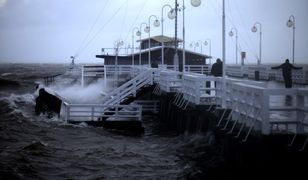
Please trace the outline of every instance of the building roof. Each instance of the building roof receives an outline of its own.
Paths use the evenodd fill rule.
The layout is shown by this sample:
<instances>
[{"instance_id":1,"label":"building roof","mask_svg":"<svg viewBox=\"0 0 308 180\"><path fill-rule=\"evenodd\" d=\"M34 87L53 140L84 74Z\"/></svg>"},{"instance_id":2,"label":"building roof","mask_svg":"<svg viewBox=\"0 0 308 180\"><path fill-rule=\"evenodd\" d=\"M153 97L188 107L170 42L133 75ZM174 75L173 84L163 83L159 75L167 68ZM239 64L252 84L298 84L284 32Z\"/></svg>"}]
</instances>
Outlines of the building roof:
<instances>
[{"instance_id":1,"label":"building roof","mask_svg":"<svg viewBox=\"0 0 308 180\"><path fill-rule=\"evenodd\" d=\"M149 38L152 39L156 41L161 43L164 42L164 43L169 42L173 42L175 41L175 37L171 37L159 35L157 36L153 36ZM148 38L144 38L146 39L141 39L141 41L144 41L150 39ZM178 42L182 42L184 40L182 40L178 38L177 37ZM138 43L140 40L137 40Z\"/></svg>"},{"instance_id":2,"label":"building roof","mask_svg":"<svg viewBox=\"0 0 308 180\"><path fill-rule=\"evenodd\" d=\"M185 50L185 53L189 54L187 53L193 54L206 58L211 58L211 56L210 56L196 52L191 51L189 50ZM115 57L114 53L113 55L107 55L109 54L105 55L105 54L103 55L96 55L96 58L102 58L111 57ZM161 46L157 46L159 47L154 47L150 48L150 49L151 52L159 50L161 50ZM118 57L127 57L132 56L132 54L129 54L125 55L118 55ZM146 53L150 50L149 49L143 49L142 51L141 49L141 54ZM176 49L173 47L164 47L164 49ZM178 47L178 51L182 53L183 49L179 48ZM139 55L139 52L135 52L137 53L134 53L134 55Z\"/></svg>"}]
</instances>

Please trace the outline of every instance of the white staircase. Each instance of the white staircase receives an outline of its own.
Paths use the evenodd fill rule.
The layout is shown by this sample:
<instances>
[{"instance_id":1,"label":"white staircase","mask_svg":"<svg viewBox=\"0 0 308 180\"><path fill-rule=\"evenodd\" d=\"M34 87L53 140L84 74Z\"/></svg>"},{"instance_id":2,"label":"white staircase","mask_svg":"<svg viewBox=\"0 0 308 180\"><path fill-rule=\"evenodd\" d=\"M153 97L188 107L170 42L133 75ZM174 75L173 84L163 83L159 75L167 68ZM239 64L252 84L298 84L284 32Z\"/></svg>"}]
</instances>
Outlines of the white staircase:
<instances>
[{"instance_id":1,"label":"white staircase","mask_svg":"<svg viewBox=\"0 0 308 180\"><path fill-rule=\"evenodd\" d=\"M127 82L123 84L119 87L115 89L109 93L103 98L102 103L104 105L109 105L107 106L114 105L119 105L123 100L129 96L136 96L137 91L141 88L147 85L153 85L153 70L151 69L145 69L144 71L140 73L132 79Z\"/></svg>"}]
</instances>

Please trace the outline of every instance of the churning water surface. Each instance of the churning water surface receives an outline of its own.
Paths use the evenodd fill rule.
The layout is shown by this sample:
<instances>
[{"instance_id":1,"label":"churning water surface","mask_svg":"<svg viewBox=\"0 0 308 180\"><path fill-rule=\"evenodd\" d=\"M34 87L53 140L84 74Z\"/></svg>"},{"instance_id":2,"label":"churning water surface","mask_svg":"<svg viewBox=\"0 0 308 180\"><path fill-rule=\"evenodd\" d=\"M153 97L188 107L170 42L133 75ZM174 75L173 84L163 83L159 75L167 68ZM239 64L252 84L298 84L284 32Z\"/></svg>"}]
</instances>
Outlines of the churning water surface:
<instances>
[{"instance_id":1,"label":"churning water surface","mask_svg":"<svg viewBox=\"0 0 308 180\"><path fill-rule=\"evenodd\" d=\"M181 135L169 130L154 117L150 116L144 117L145 134L140 135L132 134L127 132L108 130L98 127L91 127L83 124L77 125L66 124L60 119L56 117L49 118L44 115L36 116L34 111L35 101L35 89L36 83L42 81L42 77L66 72L68 67L62 64L1 64L0 69L0 167L0 179L200 179L221 171L224 163L221 153L221 147L214 142L211 133L205 134L187 134ZM67 76L62 81L67 81L71 77ZM69 81L78 85L78 81Z\"/></svg>"}]
</instances>

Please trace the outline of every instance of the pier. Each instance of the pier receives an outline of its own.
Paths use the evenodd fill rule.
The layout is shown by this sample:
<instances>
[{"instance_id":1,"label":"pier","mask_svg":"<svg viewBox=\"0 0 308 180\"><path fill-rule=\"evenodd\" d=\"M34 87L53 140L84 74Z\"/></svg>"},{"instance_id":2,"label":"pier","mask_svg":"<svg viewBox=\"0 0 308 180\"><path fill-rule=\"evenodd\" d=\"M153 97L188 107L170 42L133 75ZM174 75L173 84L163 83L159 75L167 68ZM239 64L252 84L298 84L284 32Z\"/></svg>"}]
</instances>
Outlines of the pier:
<instances>
[{"instance_id":1,"label":"pier","mask_svg":"<svg viewBox=\"0 0 308 180\"><path fill-rule=\"evenodd\" d=\"M221 146L227 172L236 177L260 171L264 174L276 175L286 170L290 174L295 174L308 159L307 151L308 133L308 92L305 76L299 76L294 88L284 88L276 77L271 80L256 80L251 74L256 71L256 67L246 67L244 71L233 71L239 74L244 72L243 77L228 75L224 77L214 77L209 74L210 66L186 66L185 72L180 72L173 66L158 66L158 68L152 68L147 65L141 66L119 65L83 65L77 78L81 77L80 86L85 89L94 82L105 83L108 89L101 89L100 98L94 103L89 102L85 103L71 102L62 97L57 96L63 101L59 115L64 122L75 124L86 124L96 126L101 126L107 129L114 129L127 131L139 134L144 132L143 121L151 115L170 130L179 134L207 134L207 138L212 139L215 144ZM307 74L305 67L300 74ZM271 69L267 74L274 74Z\"/></svg>"},{"instance_id":2,"label":"pier","mask_svg":"<svg viewBox=\"0 0 308 180\"><path fill-rule=\"evenodd\" d=\"M64 102L64 109L63 118L69 122L95 122L97 123L103 119L107 120L124 119L142 121L142 114L145 109L158 113L161 121L166 123L169 127L182 133L186 131L193 132L204 132L210 130L218 130L232 135L240 141L245 142L252 138L274 135L288 135L286 144L291 146L301 138L301 142L298 150L303 151L308 141L307 131L308 132L307 114L308 112L308 88L296 88L290 89L273 87L268 85L267 81L256 81L249 79L251 74L248 70L255 71L257 67L246 68L246 71L237 71L238 73L245 72L248 74L248 78L219 77L215 77L208 75L209 67L200 66L198 67L191 67L187 66L185 72L174 71L172 66L165 66L157 68L150 68L147 66L111 66L113 65L91 66L86 65L82 69L82 84L85 85L85 79L91 77L102 78L113 77L117 75L118 79L113 79L113 81L119 81L118 86L107 93L102 93L103 97L100 104L72 104ZM140 100L141 95L147 93L149 93L156 98ZM308 81L301 76L297 76L303 80L295 81L302 83ZM119 80L121 76L124 77L122 84ZM142 101L147 102L147 106L142 105ZM232 67L228 72L230 72L236 68ZM126 81L128 75L131 79ZM265 69L259 66L259 70ZM308 74L303 71L302 74Z\"/></svg>"}]
</instances>

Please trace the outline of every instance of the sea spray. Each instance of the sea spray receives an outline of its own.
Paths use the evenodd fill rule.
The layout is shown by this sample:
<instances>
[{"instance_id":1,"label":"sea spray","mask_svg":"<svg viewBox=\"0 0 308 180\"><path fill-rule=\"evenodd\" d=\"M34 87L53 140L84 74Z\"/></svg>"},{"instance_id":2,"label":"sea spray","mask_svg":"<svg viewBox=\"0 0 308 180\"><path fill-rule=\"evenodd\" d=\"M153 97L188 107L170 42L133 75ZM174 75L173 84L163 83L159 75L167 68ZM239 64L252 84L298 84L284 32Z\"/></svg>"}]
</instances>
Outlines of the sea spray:
<instances>
[{"instance_id":1,"label":"sea spray","mask_svg":"<svg viewBox=\"0 0 308 180\"><path fill-rule=\"evenodd\" d=\"M102 103L100 100L102 99L104 90L105 89L104 84L102 80L99 80L94 83L92 83L89 85L85 87L83 87L79 84L75 84L71 86L67 86L57 87L55 91L59 96L70 103Z\"/></svg>"}]
</instances>

